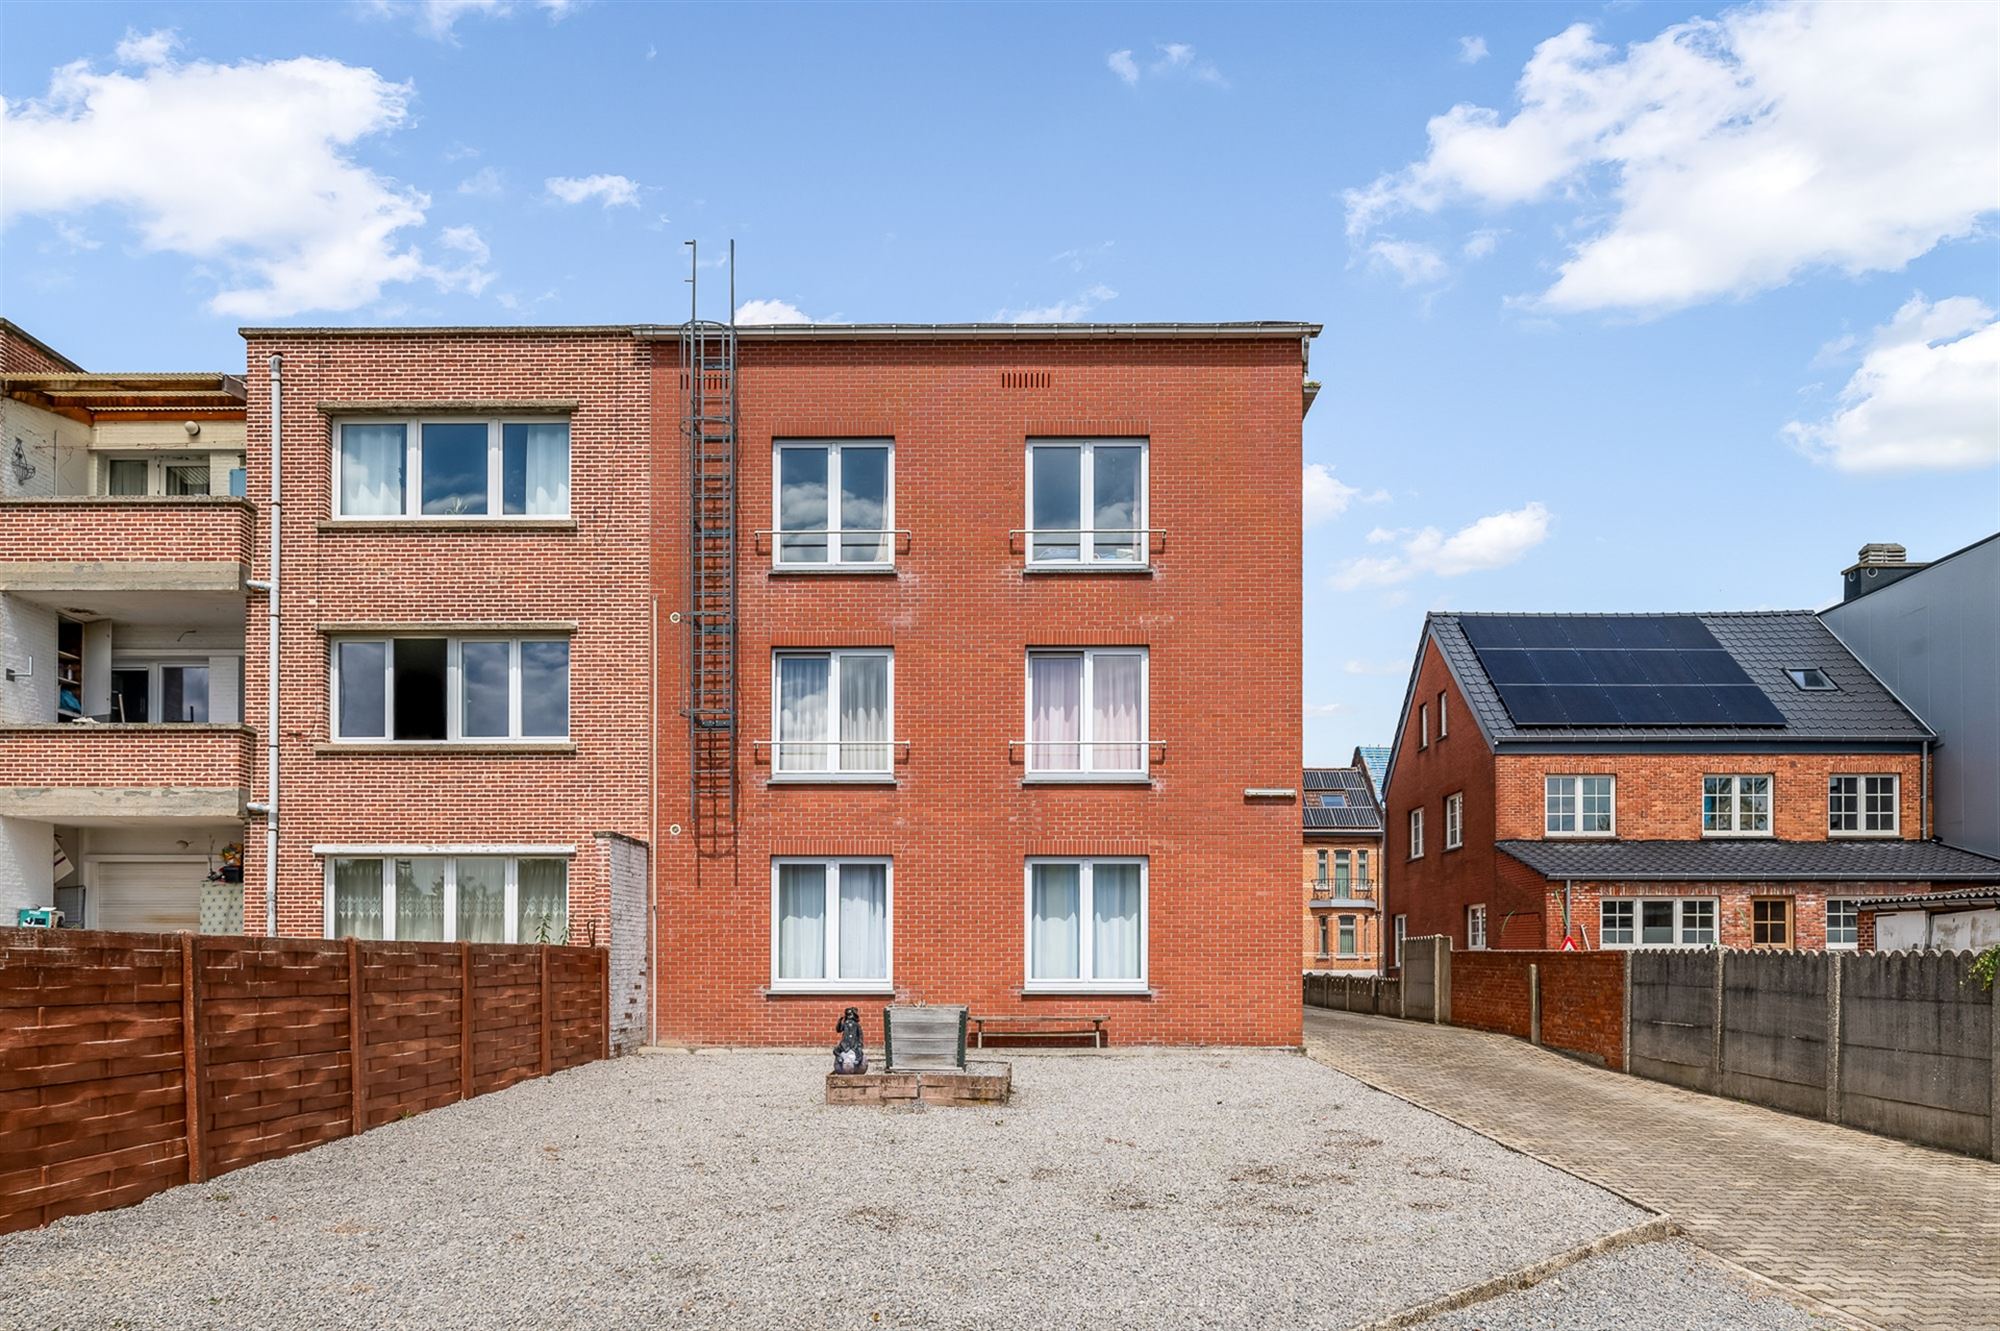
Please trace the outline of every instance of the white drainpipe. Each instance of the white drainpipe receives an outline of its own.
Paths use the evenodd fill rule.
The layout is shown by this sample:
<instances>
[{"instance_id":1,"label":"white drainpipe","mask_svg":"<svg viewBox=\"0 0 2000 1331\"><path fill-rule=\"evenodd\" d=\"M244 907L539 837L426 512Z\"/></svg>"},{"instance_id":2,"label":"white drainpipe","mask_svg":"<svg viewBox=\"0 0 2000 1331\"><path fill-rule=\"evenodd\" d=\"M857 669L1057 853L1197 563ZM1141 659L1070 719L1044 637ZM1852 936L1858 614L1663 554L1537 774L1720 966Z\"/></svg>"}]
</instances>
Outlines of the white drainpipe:
<instances>
[{"instance_id":1,"label":"white drainpipe","mask_svg":"<svg viewBox=\"0 0 2000 1331\"><path fill-rule=\"evenodd\" d=\"M265 800L249 804L250 811L263 813L266 822L265 893L266 937L277 936L277 879L279 792L279 677L280 614L279 593L282 519L281 464L282 418L282 355L269 357L271 407L270 508L269 520L270 534L268 579L251 581L251 588L264 591L267 597L267 703L265 715L266 755Z\"/></svg>"}]
</instances>

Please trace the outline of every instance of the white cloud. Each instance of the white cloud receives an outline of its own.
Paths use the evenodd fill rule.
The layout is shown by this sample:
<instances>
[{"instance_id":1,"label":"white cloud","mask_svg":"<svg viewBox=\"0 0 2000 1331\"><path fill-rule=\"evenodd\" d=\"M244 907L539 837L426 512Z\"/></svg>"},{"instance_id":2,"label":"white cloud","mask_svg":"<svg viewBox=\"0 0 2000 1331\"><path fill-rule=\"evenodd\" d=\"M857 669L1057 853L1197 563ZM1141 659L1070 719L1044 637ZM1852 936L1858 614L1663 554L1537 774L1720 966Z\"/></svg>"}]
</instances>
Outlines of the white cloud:
<instances>
[{"instance_id":1,"label":"white cloud","mask_svg":"<svg viewBox=\"0 0 2000 1331\"><path fill-rule=\"evenodd\" d=\"M115 58L122 65L154 66L167 63L182 43L177 31L170 29L159 29L143 35L128 27L124 36L115 49Z\"/></svg>"},{"instance_id":2,"label":"white cloud","mask_svg":"<svg viewBox=\"0 0 2000 1331\"><path fill-rule=\"evenodd\" d=\"M479 197L499 197L504 188L502 173L492 166L484 166L458 184L457 189L458 194Z\"/></svg>"},{"instance_id":3,"label":"white cloud","mask_svg":"<svg viewBox=\"0 0 2000 1331\"><path fill-rule=\"evenodd\" d=\"M741 325L812 323L812 319L795 305L782 300L772 299L760 299L743 302L736 311L736 322Z\"/></svg>"},{"instance_id":4,"label":"white cloud","mask_svg":"<svg viewBox=\"0 0 2000 1331\"><path fill-rule=\"evenodd\" d=\"M1459 62L1468 65L1475 64L1487 58L1489 52L1484 36L1463 36L1459 38Z\"/></svg>"},{"instance_id":5,"label":"white cloud","mask_svg":"<svg viewBox=\"0 0 2000 1331\"><path fill-rule=\"evenodd\" d=\"M1809 268L1833 268L1852 274L1898 269L1945 240L1972 234L1983 216L1999 207L2000 122L2000 28L1989 6L1784 2L1683 22L1620 52L1597 41L1590 26L1578 24L1539 44L1517 84L1518 108L1512 115L1463 103L1429 121L1426 157L1345 195L1349 235L1359 242L1391 215L1468 203L1492 209L1558 199L1586 232L1537 303L1553 311L1614 309L1655 312L1782 285Z\"/></svg>"},{"instance_id":6,"label":"white cloud","mask_svg":"<svg viewBox=\"0 0 2000 1331\"><path fill-rule=\"evenodd\" d=\"M56 70L44 98L0 105L0 223L23 214L62 220L108 208L131 222L143 250L186 255L218 283L207 306L222 316L252 319L281 318L307 310L348 310L374 302L388 284L428 281L446 290L475 290L483 284L474 266L432 267L409 235L424 222L429 198L358 163L352 154L360 140L404 126L413 90L371 70L317 57L223 64L175 61L169 44L151 38L127 39L148 62L130 70L99 72L82 60Z\"/></svg>"},{"instance_id":7,"label":"white cloud","mask_svg":"<svg viewBox=\"0 0 2000 1331\"><path fill-rule=\"evenodd\" d=\"M1420 243L1389 239L1375 242L1369 246L1368 253L1374 265L1394 273L1404 286L1433 284L1448 275L1448 267L1439 253L1431 247Z\"/></svg>"},{"instance_id":8,"label":"white cloud","mask_svg":"<svg viewBox=\"0 0 2000 1331\"><path fill-rule=\"evenodd\" d=\"M1490 256L1494 251L1503 232L1492 228L1481 228L1470 234L1462 244L1461 253L1465 258L1475 260Z\"/></svg>"},{"instance_id":9,"label":"white cloud","mask_svg":"<svg viewBox=\"0 0 2000 1331\"><path fill-rule=\"evenodd\" d=\"M1136 86L1143 77L1154 79L1186 79L1222 88L1229 87L1228 81L1211 61L1198 57L1195 47L1188 43L1174 42L1157 44L1155 57L1142 69L1130 48L1112 51L1107 57L1107 67L1128 86Z\"/></svg>"},{"instance_id":10,"label":"white cloud","mask_svg":"<svg viewBox=\"0 0 2000 1331\"><path fill-rule=\"evenodd\" d=\"M1379 528L1369 534L1370 543L1401 542L1400 554L1352 559L1329 579L1332 586L1341 590L1394 585L1424 574L1447 577L1502 568L1518 561L1547 538L1552 514L1540 502L1530 502L1521 508L1485 516L1447 536L1435 526L1415 531L1393 532Z\"/></svg>"},{"instance_id":11,"label":"white cloud","mask_svg":"<svg viewBox=\"0 0 2000 1331\"><path fill-rule=\"evenodd\" d=\"M1979 299L1960 297L1928 302L1919 294L1903 305L1888 324L1877 329L1860 364L1839 395L1839 407L1821 421L1788 423L1783 432L1808 456L1844 471L1873 472L1970 469L2000 463L2000 317Z\"/></svg>"},{"instance_id":12,"label":"white cloud","mask_svg":"<svg viewBox=\"0 0 2000 1331\"><path fill-rule=\"evenodd\" d=\"M1329 465L1309 462L1303 468L1303 524L1309 527L1341 515L1353 502L1378 503L1387 501L1390 497L1386 490L1378 489L1366 493L1338 479Z\"/></svg>"},{"instance_id":13,"label":"white cloud","mask_svg":"<svg viewBox=\"0 0 2000 1331\"><path fill-rule=\"evenodd\" d=\"M549 177L544 184L551 197L567 205L597 202L606 208L638 205L640 184L624 175L596 174L585 177Z\"/></svg>"},{"instance_id":14,"label":"white cloud","mask_svg":"<svg viewBox=\"0 0 2000 1331\"><path fill-rule=\"evenodd\" d=\"M1111 71L1129 86L1137 85L1140 77L1140 71L1130 49L1122 49L1108 54L1107 64Z\"/></svg>"},{"instance_id":15,"label":"white cloud","mask_svg":"<svg viewBox=\"0 0 2000 1331\"><path fill-rule=\"evenodd\" d=\"M1085 319L1100 305L1116 298L1119 293L1102 283L1097 283L1069 299L1057 301L1046 306L1015 309L1004 308L995 313L995 322L1036 324L1075 322Z\"/></svg>"},{"instance_id":16,"label":"white cloud","mask_svg":"<svg viewBox=\"0 0 2000 1331\"><path fill-rule=\"evenodd\" d=\"M456 25L464 17L507 18L519 8L512 0L365 0L364 9L381 17L412 17L419 31L437 40L451 42L456 40ZM551 22L558 22L576 8L575 0L535 0L534 8L544 13Z\"/></svg>"},{"instance_id":17,"label":"white cloud","mask_svg":"<svg viewBox=\"0 0 2000 1331\"><path fill-rule=\"evenodd\" d=\"M1063 251L1053 256L1050 262L1068 266L1072 272L1080 273L1107 255L1113 249L1115 242L1108 240L1095 245L1078 247Z\"/></svg>"},{"instance_id":18,"label":"white cloud","mask_svg":"<svg viewBox=\"0 0 2000 1331\"><path fill-rule=\"evenodd\" d=\"M1307 717L1323 717L1343 714L1351 710L1350 704L1336 701L1323 703L1305 703L1303 707L1303 715Z\"/></svg>"}]
</instances>

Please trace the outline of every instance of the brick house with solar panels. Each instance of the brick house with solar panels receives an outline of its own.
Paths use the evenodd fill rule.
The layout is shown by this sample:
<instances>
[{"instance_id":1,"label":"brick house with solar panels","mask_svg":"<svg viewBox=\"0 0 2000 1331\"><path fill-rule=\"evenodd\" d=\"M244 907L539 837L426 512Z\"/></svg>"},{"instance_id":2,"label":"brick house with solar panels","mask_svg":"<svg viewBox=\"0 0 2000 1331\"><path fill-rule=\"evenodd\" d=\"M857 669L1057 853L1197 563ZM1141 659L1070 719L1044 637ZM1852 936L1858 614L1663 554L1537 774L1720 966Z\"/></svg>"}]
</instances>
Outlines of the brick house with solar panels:
<instances>
[{"instance_id":1,"label":"brick house with solar panels","mask_svg":"<svg viewBox=\"0 0 2000 1331\"><path fill-rule=\"evenodd\" d=\"M1375 974L1379 969L1382 941L1380 923L1382 816L1373 773L1359 748L1348 767L1304 769L1302 796L1305 916L1304 969L1309 972Z\"/></svg>"},{"instance_id":2,"label":"brick house with solar panels","mask_svg":"<svg viewBox=\"0 0 2000 1331\"><path fill-rule=\"evenodd\" d=\"M1640 947L1855 947L1858 901L2000 879L2000 861L1934 842L1929 753L1937 738L1808 611L1703 614L1535 615L1432 613L1426 618L1387 779L1385 852L1394 874L1385 910L1408 936L1444 934L1462 948Z\"/></svg>"}]
</instances>

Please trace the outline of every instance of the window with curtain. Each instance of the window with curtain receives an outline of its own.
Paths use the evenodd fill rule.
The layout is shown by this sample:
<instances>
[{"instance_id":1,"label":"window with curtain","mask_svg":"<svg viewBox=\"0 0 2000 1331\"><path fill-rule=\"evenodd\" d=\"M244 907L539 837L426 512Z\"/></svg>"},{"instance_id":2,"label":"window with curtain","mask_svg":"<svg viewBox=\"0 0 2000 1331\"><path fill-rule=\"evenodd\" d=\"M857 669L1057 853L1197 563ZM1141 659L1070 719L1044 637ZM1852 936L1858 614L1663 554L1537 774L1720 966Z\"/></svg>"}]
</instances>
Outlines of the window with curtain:
<instances>
[{"instance_id":1,"label":"window with curtain","mask_svg":"<svg viewBox=\"0 0 2000 1331\"><path fill-rule=\"evenodd\" d=\"M521 421L516 420L347 420L337 424L335 518L527 518L566 517L570 510L570 423L565 420Z\"/></svg>"},{"instance_id":2,"label":"window with curtain","mask_svg":"<svg viewBox=\"0 0 2000 1331\"><path fill-rule=\"evenodd\" d=\"M884 779L893 774L892 652L881 649L774 653L773 723L773 779Z\"/></svg>"},{"instance_id":3,"label":"window with curtain","mask_svg":"<svg viewBox=\"0 0 2000 1331\"><path fill-rule=\"evenodd\" d=\"M885 440L861 441L779 441L775 446L775 508L774 559L779 565L880 566L893 563L895 548L893 528L892 444Z\"/></svg>"},{"instance_id":4,"label":"window with curtain","mask_svg":"<svg viewBox=\"0 0 2000 1331\"><path fill-rule=\"evenodd\" d=\"M569 644L567 639L450 638L410 636L386 639L339 639L331 649L333 736L338 741L375 740L478 743L512 739L561 739L568 736Z\"/></svg>"},{"instance_id":5,"label":"window with curtain","mask_svg":"<svg viewBox=\"0 0 2000 1331\"><path fill-rule=\"evenodd\" d=\"M1356 944L1357 926L1356 917L1349 915L1339 916L1337 937L1338 945L1338 956L1351 958L1356 955Z\"/></svg>"},{"instance_id":6,"label":"window with curtain","mask_svg":"<svg viewBox=\"0 0 2000 1331\"><path fill-rule=\"evenodd\" d=\"M1343 848L1334 853L1334 883L1336 890L1336 895L1344 897L1349 895L1352 882L1352 852Z\"/></svg>"},{"instance_id":7,"label":"window with curtain","mask_svg":"<svg viewBox=\"0 0 2000 1331\"><path fill-rule=\"evenodd\" d=\"M1149 768L1147 677L1147 652L1142 648L1030 651L1028 661L1028 734L1025 746L1027 772L1032 776L1084 779L1094 776L1143 776Z\"/></svg>"},{"instance_id":8,"label":"window with curtain","mask_svg":"<svg viewBox=\"0 0 2000 1331\"><path fill-rule=\"evenodd\" d=\"M1147 562L1149 544L1146 531L1147 442L1143 440L1054 440L1030 442L1028 453L1028 561L1035 565L1142 565Z\"/></svg>"},{"instance_id":9,"label":"window with curtain","mask_svg":"<svg viewBox=\"0 0 2000 1331\"><path fill-rule=\"evenodd\" d=\"M325 923L328 937L350 936L408 941L538 943L568 942L568 860L554 856L440 855L398 855L329 857L326 878Z\"/></svg>"},{"instance_id":10,"label":"window with curtain","mask_svg":"<svg viewBox=\"0 0 2000 1331\"><path fill-rule=\"evenodd\" d=\"M890 986L890 863L884 860L780 860L773 862L772 988L886 991Z\"/></svg>"},{"instance_id":11,"label":"window with curtain","mask_svg":"<svg viewBox=\"0 0 2000 1331\"><path fill-rule=\"evenodd\" d=\"M1029 861L1027 873L1028 988L1138 990L1146 985L1146 862L1142 860L1038 860Z\"/></svg>"}]
</instances>

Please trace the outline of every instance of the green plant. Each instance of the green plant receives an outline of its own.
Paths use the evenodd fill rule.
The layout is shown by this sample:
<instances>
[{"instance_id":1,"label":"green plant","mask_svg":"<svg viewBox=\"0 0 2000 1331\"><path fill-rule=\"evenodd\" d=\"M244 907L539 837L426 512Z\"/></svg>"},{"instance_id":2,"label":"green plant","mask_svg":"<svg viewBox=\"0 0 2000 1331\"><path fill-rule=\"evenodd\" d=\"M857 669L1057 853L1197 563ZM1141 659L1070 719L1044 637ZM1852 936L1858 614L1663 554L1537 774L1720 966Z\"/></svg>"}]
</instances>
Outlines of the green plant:
<instances>
[{"instance_id":1,"label":"green plant","mask_svg":"<svg viewBox=\"0 0 2000 1331\"><path fill-rule=\"evenodd\" d=\"M1970 977L1978 981L1982 989L1991 992L1995 983L1996 975L2000 975L2000 945L1994 945L1986 949L1975 958L1970 969Z\"/></svg>"}]
</instances>

